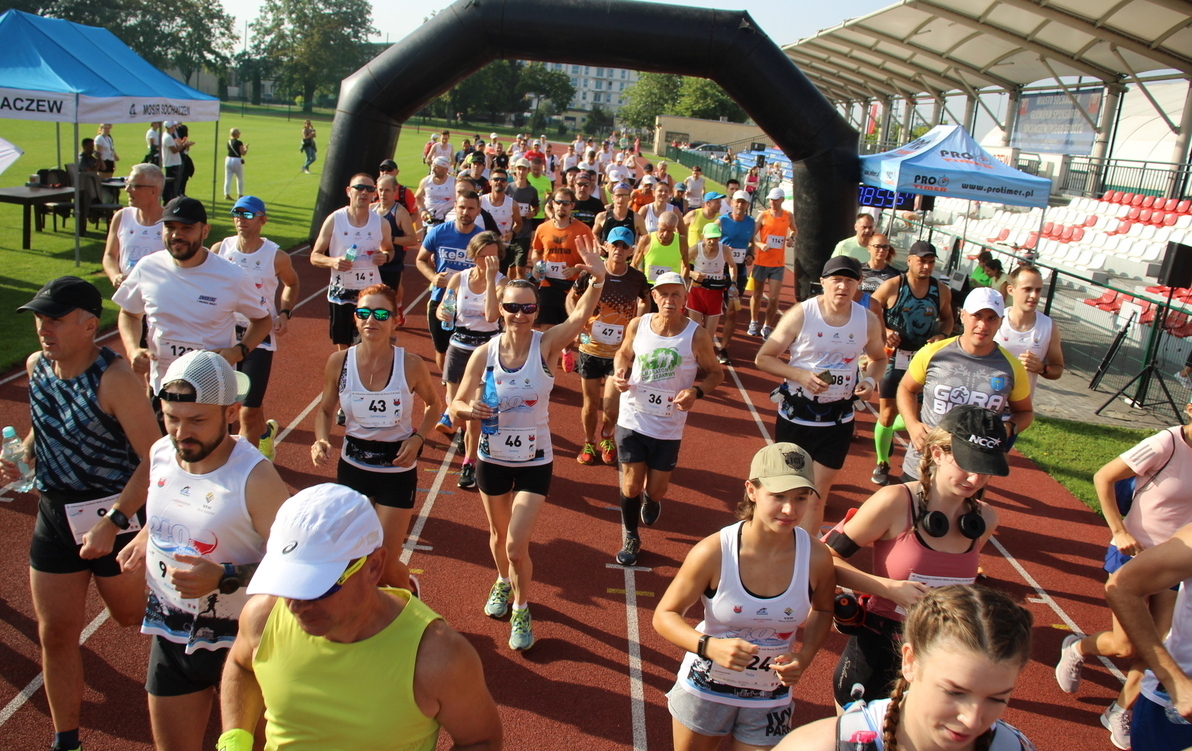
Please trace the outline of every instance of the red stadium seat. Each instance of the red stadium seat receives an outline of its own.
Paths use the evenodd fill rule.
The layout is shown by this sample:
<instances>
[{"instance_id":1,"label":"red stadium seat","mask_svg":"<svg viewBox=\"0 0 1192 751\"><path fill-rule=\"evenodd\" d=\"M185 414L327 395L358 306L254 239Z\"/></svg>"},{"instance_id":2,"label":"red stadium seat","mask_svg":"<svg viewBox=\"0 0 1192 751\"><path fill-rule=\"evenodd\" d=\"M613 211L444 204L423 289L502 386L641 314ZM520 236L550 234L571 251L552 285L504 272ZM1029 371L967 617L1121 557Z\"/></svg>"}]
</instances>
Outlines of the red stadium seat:
<instances>
[{"instance_id":1,"label":"red stadium seat","mask_svg":"<svg viewBox=\"0 0 1192 751\"><path fill-rule=\"evenodd\" d=\"M992 243L998 242L1006 240L1009 236L1010 231L1009 228L1002 228L996 237L987 238L987 242Z\"/></svg>"},{"instance_id":2,"label":"red stadium seat","mask_svg":"<svg viewBox=\"0 0 1192 751\"><path fill-rule=\"evenodd\" d=\"M1055 225L1053 222L1046 222L1043 227L1042 232L1043 237L1050 237Z\"/></svg>"},{"instance_id":3,"label":"red stadium seat","mask_svg":"<svg viewBox=\"0 0 1192 751\"><path fill-rule=\"evenodd\" d=\"M1174 226L1178 219L1179 215L1173 212L1174 213L1167 213L1164 217L1163 221L1163 225L1169 227Z\"/></svg>"},{"instance_id":4,"label":"red stadium seat","mask_svg":"<svg viewBox=\"0 0 1192 751\"><path fill-rule=\"evenodd\" d=\"M1180 213L1189 213L1189 209L1192 208L1192 200L1182 200L1177 204L1176 211Z\"/></svg>"},{"instance_id":5,"label":"red stadium seat","mask_svg":"<svg viewBox=\"0 0 1192 751\"><path fill-rule=\"evenodd\" d=\"M1163 210L1167 212L1175 211L1178 204L1178 200L1174 198L1170 198L1165 201L1163 206Z\"/></svg>"},{"instance_id":6,"label":"red stadium seat","mask_svg":"<svg viewBox=\"0 0 1192 751\"><path fill-rule=\"evenodd\" d=\"M1150 208L1143 208L1138 216L1138 220L1142 223L1149 223L1151 219L1153 212Z\"/></svg>"},{"instance_id":7,"label":"red stadium seat","mask_svg":"<svg viewBox=\"0 0 1192 751\"><path fill-rule=\"evenodd\" d=\"M1119 221L1118 227L1114 231L1106 233L1109 235L1122 235L1128 233L1130 228L1134 223L1128 219L1124 219Z\"/></svg>"},{"instance_id":8,"label":"red stadium seat","mask_svg":"<svg viewBox=\"0 0 1192 751\"><path fill-rule=\"evenodd\" d=\"M1083 223L1083 226L1090 227L1094 226L1097 222L1098 218L1095 214L1090 214Z\"/></svg>"},{"instance_id":9,"label":"red stadium seat","mask_svg":"<svg viewBox=\"0 0 1192 751\"><path fill-rule=\"evenodd\" d=\"M1039 233L1037 231L1033 231L1028 234L1028 237L1021 247L1024 249L1035 249L1037 245L1039 237Z\"/></svg>"},{"instance_id":10,"label":"red stadium seat","mask_svg":"<svg viewBox=\"0 0 1192 751\"><path fill-rule=\"evenodd\" d=\"M1066 243L1070 242L1073 236L1073 229L1070 227L1064 227L1060 233L1059 238L1061 242Z\"/></svg>"},{"instance_id":11,"label":"red stadium seat","mask_svg":"<svg viewBox=\"0 0 1192 751\"><path fill-rule=\"evenodd\" d=\"M1121 193L1112 189L1105 192L1100 200L1108 203L1117 203Z\"/></svg>"},{"instance_id":12,"label":"red stadium seat","mask_svg":"<svg viewBox=\"0 0 1192 751\"><path fill-rule=\"evenodd\" d=\"M1155 203L1155 196L1148 195L1143 198L1142 205L1143 208L1153 208Z\"/></svg>"},{"instance_id":13,"label":"red stadium seat","mask_svg":"<svg viewBox=\"0 0 1192 751\"><path fill-rule=\"evenodd\" d=\"M1083 300L1084 304L1097 307L1106 306L1110 305L1116 301L1119 293L1112 290L1106 289L1099 298L1092 298Z\"/></svg>"},{"instance_id":14,"label":"red stadium seat","mask_svg":"<svg viewBox=\"0 0 1192 751\"><path fill-rule=\"evenodd\" d=\"M1118 198L1118 203L1124 205L1129 205L1133 202L1134 194L1132 193L1119 193Z\"/></svg>"},{"instance_id":15,"label":"red stadium seat","mask_svg":"<svg viewBox=\"0 0 1192 751\"><path fill-rule=\"evenodd\" d=\"M1129 203L1133 206L1137 206L1141 207L1146 197L1141 194L1134 194Z\"/></svg>"},{"instance_id":16,"label":"red stadium seat","mask_svg":"<svg viewBox=\"0 0 1192 751\"><path fill-rule=\"evenodd\" d=\"M1129 211L1125 218L1131 221L1139 221L1142 210L1138 207L1132 207Z\"/></svg>"},{"instance_id":17,"label":"red stadium seat","mask_svg":"<svg viewBox=\"0 0 1192 751\"><path fill-rule=\"evenodd\" d=\"M1070 228L1071 232L1071 242L1079 242L1083 240L1085 233L1084 227L1076 227Z\"/></svg>"},{"instance_id":18,"label":"red stadium seat","mask_svg":"<svg viewBox=\"0 0 1192 751\"><path fill-rule=\"evenodd\" d=\"M1161 226L1165 219L1165 215L1163 211L1156 209L1152 211L1150 223L1157 226Z\"/></svg>"}]
</instances>

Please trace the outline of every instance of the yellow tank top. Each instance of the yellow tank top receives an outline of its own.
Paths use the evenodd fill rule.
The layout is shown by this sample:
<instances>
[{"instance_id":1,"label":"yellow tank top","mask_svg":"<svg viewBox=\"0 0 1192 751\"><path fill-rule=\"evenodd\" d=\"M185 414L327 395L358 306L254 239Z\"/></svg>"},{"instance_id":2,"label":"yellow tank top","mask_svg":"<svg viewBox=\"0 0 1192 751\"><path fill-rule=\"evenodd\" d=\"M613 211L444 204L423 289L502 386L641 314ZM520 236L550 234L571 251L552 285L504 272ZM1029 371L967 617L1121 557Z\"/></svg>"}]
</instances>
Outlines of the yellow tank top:
<instances>
[{"instance_id":1,"label":"yellow tank top","mask_svg":"<svg viewBox=\"0 0 1192 751\"><path fill-rule=\"evenodd\" d=\"M713 223L719 218L719 214L709 218L704 215L703 209L696 209L688 215L692 217L688 230L688 247L696 247L700 245L702 241L702 232L704 227L709 224Z\"/></svg>"},{"instance_id":2,"label":"yellow tank top","mask_svg":"<svg viewBox=\"0 0 1192 751\"><path fill-rule=\"evenodd\" d=\"M643 270L651 287L660 274L669 272L682 273L683 262L679 235L676 230L669 245L663 245L660 241L656 232L649 234L650 243L642 260Z\"/></svg>"},{"instance_id":3,"label":"yellow tank top","mask_svg":"<svg viewBox=\"0 0 1192 751\"><path fill-rule=\"evenodd\" d=\"M422 714L415 701L413 687L414 667L419 644L426 626L441 617L404 590L381 589L407 602L398 617L379 633L361 642L344 644L309 635L300 626L280 597L268 618L252 665L266 701L266 750L309 751L434 751L440 727L437 721Z\"/></svg>"}]
</instances>

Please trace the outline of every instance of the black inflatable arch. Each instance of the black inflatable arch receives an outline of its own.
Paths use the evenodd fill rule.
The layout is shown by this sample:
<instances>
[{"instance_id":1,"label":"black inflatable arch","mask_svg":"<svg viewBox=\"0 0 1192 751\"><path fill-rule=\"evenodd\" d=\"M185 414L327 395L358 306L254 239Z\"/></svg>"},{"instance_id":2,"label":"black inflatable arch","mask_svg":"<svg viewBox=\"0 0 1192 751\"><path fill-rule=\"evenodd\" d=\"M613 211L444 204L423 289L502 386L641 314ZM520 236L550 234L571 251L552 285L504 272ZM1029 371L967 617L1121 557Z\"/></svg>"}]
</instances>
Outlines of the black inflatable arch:
<instances>
[{"instance_id":1,"label":"black inflatable arch","mask_svg":"<svg viewBox=\"0 0 1192 751\"><path fill-rule=\"evenodd\" d=\"M808 277L815 278L837 241L852 234L859 178L858 135L792 62L754 23L747 13L622 0L458 0L342 82L310 235L315 237L325 217L344 203L343 189L356 171L374 172L381 160L392 156L403 122L467 76L495 59L521 59L626 68L704 77L717 82L796 164L794 178L796 218L799 229L797 256L804 292ZM408 176L419 170L407 164Z\"/></svg>"}]
</instances>

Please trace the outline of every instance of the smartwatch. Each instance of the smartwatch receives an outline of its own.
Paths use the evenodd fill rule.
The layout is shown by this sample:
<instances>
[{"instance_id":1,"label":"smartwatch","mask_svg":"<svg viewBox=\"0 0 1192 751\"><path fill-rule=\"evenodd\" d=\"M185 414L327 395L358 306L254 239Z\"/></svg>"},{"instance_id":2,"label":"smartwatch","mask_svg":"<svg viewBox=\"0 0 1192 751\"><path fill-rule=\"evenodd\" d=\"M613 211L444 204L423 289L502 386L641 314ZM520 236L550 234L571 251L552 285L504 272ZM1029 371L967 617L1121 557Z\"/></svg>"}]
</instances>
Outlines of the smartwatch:
<instances>
[{"instance_id":1,"label":"smartwatch","mask_svg":"<svg viewBox=\"0 0 1192 751\"><path fill-rule=\"evenodd\" d=\"M234 564L228 563L222 563L223 574L218 589L221 594L229 595L240 589L243 585L237 574Z\"/></svg>"},{"instance_id":2,"label":"smartwatch","mask_svg":"<svg viewBox=\"0 0 1192 751\"><path fill-rule=\"evenodd\" d=\"M130 526L130 522L126 515L114 508L107 510L106 518L120 530L128 530Z\"/></svg>"}]
</instances>

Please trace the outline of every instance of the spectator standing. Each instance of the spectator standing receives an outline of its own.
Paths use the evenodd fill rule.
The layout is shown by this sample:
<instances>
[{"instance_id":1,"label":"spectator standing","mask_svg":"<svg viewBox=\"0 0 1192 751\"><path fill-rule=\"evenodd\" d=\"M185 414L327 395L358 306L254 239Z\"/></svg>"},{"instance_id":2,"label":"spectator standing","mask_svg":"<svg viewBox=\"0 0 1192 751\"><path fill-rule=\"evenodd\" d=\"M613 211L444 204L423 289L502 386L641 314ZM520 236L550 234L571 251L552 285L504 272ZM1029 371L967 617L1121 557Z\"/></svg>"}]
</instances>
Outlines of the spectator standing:
<instances>
[{"instance_id":1,"label":"spectator standing","mask_svg":"<svg viewBox=\"0 0 1192 751\"><path fill-rule=\"evenodd\" d=\"M245 157L248 152L248 145L240 140L241 131L237 128L231 128L229 140L226 145L227 153L225 159L225 177L224 184L226 200L232 201L231 190L234 177L238 184L237 198L245 195L244 172Z\"/></svg>"},{"instance_id":2,"label":"spectator standing","mask_svg":"<svg viewBox=\"0 0 1192 751\"><path fill-rule=\"evenodd\" d=\"M112 125L108 123L99 125L95 141L95 145L99 158L104 164L99 171L103 180L112 177L115 169L115 164L119 159L111 133Z\"/></svg>"},{"instance_id":3,"label":"spectator standing","mask_svg":"<svg viewBox=\"0 0 1192 751\"><path fill-rule=\"evenodd\" d=\"M302 129L302 137L300 149L304 154L305 158L305 162L302 169L303 173L310 174L309 168L315 161L317 157L317 148L316 139L317 133L310 120L305 120Z\"/></svg>"}]
</instances>

